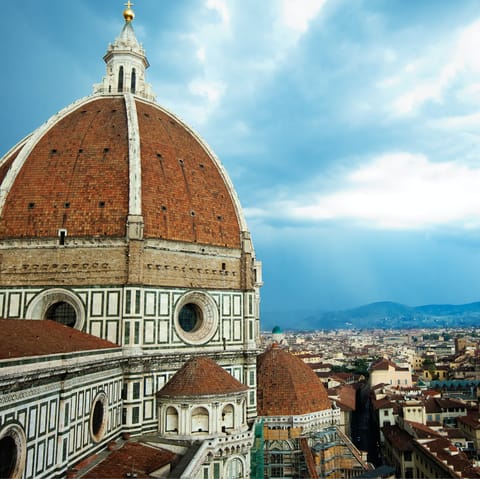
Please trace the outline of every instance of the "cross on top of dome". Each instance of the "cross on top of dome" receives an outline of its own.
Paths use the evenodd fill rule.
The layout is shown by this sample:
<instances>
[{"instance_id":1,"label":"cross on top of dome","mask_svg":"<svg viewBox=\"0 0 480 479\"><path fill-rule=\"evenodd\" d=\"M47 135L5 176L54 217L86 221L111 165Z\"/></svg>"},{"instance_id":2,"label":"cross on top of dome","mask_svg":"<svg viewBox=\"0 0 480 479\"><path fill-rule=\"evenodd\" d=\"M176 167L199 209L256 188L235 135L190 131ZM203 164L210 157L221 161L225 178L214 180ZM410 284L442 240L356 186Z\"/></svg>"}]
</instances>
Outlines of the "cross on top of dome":
<instances>
[{"instance_id":1,"label":"cross on top of dome","mask_svg":"<svg viewBox=\"0 0 480 479\"><path fill-rule=\"evenodd\" d=\"M124 10L123 15L126 21L126 22L130 22L134 20L135 15L131 7L134 5L130 0L128 0L128 2L124 4L127 8Z\"/></svg>"}]
</instances>

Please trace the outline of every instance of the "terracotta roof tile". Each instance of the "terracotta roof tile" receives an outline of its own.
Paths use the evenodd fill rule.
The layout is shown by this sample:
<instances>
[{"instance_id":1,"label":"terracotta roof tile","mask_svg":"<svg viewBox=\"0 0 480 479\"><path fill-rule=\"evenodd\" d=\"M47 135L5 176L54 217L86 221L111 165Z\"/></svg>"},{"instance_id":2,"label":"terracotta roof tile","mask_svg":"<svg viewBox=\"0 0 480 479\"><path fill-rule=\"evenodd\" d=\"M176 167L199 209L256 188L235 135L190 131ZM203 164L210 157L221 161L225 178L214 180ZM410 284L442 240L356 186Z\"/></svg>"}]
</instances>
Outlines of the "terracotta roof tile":
<instances>
[{"instance_id":1,"label":"terracotta roof tile","mask_svg":"<svg viewBox=\"0 0 480 479\"><path fill-rule=\"evenodd\" d=\"M442 435L433 429L424 424L413 421L404 421L411 427L414 434L417 439L423 439L436 437L440 437Z\"/></svg>"},{"instance_id":2,"label":"terracotta roof tile","mask_svg":"<svg viewBox=\"0 0 480 479\"><path fill-rule=\"evenodd\" d=\"M0 238L57 238L59 229L67 229L69 237L125 237L129 205L130 172L129 163L129 135L125 99L118 97L96 97L78 106L56 121L33 146L8 192L0 220ZM142 213L144 218L144 233L146 237L240 248L240 225L234 192L222 168L200 139L186 126L156 104L136 100L140 136ZM25 145L22 144L0 163L0 186L8 170Z\"/></svg>"},{"instance_id":3,"label":"terracotta roof tile","mask_svg":"<svg viewBox=\"0 0 480 479\"><path fill-rule=\"evenodd\" d=\"M226 394L247 391L248 387L237 380L210 358L204 357L193 357L186 362L157 394L158 397L169 396L192 396L222 394Z\"/></svg>"},{"instance_id":4,"label":"terracotta roof tile","mask_svg":"<svg viewBox=\"0 0 480 479\"><path fill-rule=\"evenodd\" d=\"M389 370L390 368L396 371L408 371L408 368L402 368L398 366L393 362L390 360L386 358L382 358L371 366L370 371L378 371Z\"/></svg>"},{"instance_id":5,"label":"terracotta roof tile","mask_svg":"<svg viewBox=\"0 0 480 479\"><path fill-rule=\"evenodd\" d=\"M324 386L311 368L299 358L280 348L273 347L257 357L257 404L259 416L294 415L299 415L311 413L331 408L331 404Z\"/></svg>"},{"instance_id":6,"label":"terracotta roof tile","mask_svg":"<svg viewBox=\"0 0 480 479\"><path fill-rule=\"evenodd\" d=\"M122 98L98 98L72 111L59 121L36 143L10 189L0 220L0 237L57 237L59 228L68 229L68 236L97 236L124 237L126 232L126 218L128 214L129 189L128 136L125 103ZM105 207L98 207L102 200Z\"/></svg>"},{"instance_id":7,"label":"terracotta roof tile","mask_svg":"<svg viewBox=\"0 0 480 479\"><path fill-rule=\"evenodd\" d=\"M135 473L137 478L142 479L152 478L151 474L161 468L176 461L177 455L169 451L139 443L126 443L122 448L113 451L100 463L83 476L84 479L117 479L127 477L127 473Z\"/></svg>"},{"instance_id":8,"label":"terracotta roof tile","mask_svg":"<svg viewBox=\"0 0 480 479\"><path fill-rule=\"evenodd\" d=\"M387 425L382 428L382 431L385 437L392 445L396 449L403 452L409 451L413 451L413 440L412 436L402 429L397 425Z\"/></svg>"},{"instance_id":9,"label":"terracotta roof tile","mask_svg":"<svg viewBox=\"0 0 480 479\"><path fill-rule=\"evenodd\" d=\"M477 412L470 412L466 415L468 416L463 416L457 417L457 421L461 423L466 425L475 430L479 430L480 428L480 424L479 413Z\"/></svg>"},{"instance_id":10,"label":"terracotta roof tile","mask_svg":"<svg viewBox=\"0 0 480 479\"><path fill-rule=\"evenodd\" d=\"M220 171L203 146L193 134L173 117L154 105L137 101L137 107L140 131L142 159L142 210L145 224L144 233L146 237L162 238L232 247L240 247L240 230L236 212L232 197Z\"/></svg>"},{"instance_id":11,"label":"terracotta roof tile","mask_svg":"<svg viewBox=\"0 0 480 479\"><path fill-rule=\"evenodd\" d=\"M430 456L438 463L449 469L453 469L458 473L462 473L458 477L480 478L480 471L478 468L474 468L466 455L455 446L446 438L440 437L428 442L420 443L416 442L417 447L428 452Z\"/></svg>"},{"instance_id":12,"label":"terracotta roof tile","mask_svg":"<svg viewBox=\"0 0 480 479\"><path fill-rule=\"evenodd\" d=\"M121 348L118 345L49 320L1 319L0 324L0 359L6 359L67 353L96 350Z\"/></svg>"}]
</instances>

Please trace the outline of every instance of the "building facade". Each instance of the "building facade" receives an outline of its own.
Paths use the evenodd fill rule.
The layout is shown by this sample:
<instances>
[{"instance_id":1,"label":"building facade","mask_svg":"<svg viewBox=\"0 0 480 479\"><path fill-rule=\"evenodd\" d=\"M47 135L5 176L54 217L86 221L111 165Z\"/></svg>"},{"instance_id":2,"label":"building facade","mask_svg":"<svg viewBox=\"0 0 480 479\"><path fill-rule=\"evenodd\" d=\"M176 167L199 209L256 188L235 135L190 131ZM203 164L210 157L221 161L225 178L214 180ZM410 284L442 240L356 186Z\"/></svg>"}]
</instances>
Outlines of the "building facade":
<instances>
[{"instance_id":1,"label":"building facade","mask_svg":"<svg viewBox=\"0 0 480 479\"><path fill-rule=\"evenodd\" d=\"M259 344L259 291L262 284L261 264L256 257L240 202L224 167L202 138L174 114L158 105L144 74L149 63L132 27L134 15L129 2L124 12L125 26L105 54L106 75L93 94L66 107L0 158L0 316L13 325L7 351L20 347L14 363L8 358L0 360L0 457L6 458L1 477L33 479L63 477L70 468L105 447L112 438L126 435L172 434L173 409L177 411L177 427L183 427L184 417L172 402L165 410L157 408L157 394L191 357L202 356L215 363L243 386L240 399L224 403L225 427L209 428L208 441L225 441L230 432L227 420L240 421L242 435L256 417L256 360ZM110 344L106 352L93 339L95 353L83 351L82 343L59 362L54 348L37 353L21 343L18 333L27 322L42 325L60 323L65 338L77 333ZM234 447L222 448L222 470L211 469L201 478L231 471L232 477L248 477L247 435ZM199 438L189 423L181 439ZM224 400L224 391L208 398L210 405ZM51 326L41 326L38 339L46 342L44 331ZM190 421L202 421L204 417L191 413ZM40 381L34 368L46 371ZM225 467L228 457L240 460ZM198 452L196 465L206 459ZM198 405L198 411L209 410L205 405ZM101 357L101 366L92 366Z\"/></svg>"}]
</instances>

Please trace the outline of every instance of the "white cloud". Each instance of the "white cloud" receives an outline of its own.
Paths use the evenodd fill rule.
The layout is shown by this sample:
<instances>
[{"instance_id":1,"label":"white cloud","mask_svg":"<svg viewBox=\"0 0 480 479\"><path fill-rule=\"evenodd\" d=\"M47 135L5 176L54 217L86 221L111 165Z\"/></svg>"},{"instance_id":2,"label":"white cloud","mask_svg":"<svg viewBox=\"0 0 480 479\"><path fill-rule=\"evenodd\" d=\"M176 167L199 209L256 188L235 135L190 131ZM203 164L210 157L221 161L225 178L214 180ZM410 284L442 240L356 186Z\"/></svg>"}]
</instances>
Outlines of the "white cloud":
<instances>
[{"instance_id":1,"label":"white cloud","mask_svg":"<svg viewBox=\"0 0 480 479\"><path fill-rule=\"evenodd\" d=\"M196 57L203 63L204 63L206 59L206 51L204 46L203 45L198 47Z\"/></svg>"},{"instance_id":2,"label":"white cloud","mask_svg":"<svg viewBox=\"0 0 480 479\"><path fill-rule=\"evenodd\" d=\"M389 229L419 229L440 225L455 224L470 228L480 226L480 195L477 188L480 183L480 167L470 167L460 163L450 162L435 163L428 160L425 156L406 153L393 153L378 157L368 164L362 165L337 180L342 186L334 192L327 194L312 193L309 198L304 197L268 205L261 214L258 210L247 212L254 217L265 217L268 213L281 211L283 216L292 220L318 222L329 220L343 220L359 222L370 227Z\"/></svg>"},{"instance_id":3,"label":"white cloud","mask_svg":"<svg viewBox=\"0 0 480 479\"><path fill-rule=\"evenodd\" d=\"M225 85L219 82L210 82L197 79L192 81L189 85L189 91L193 94L207 99L210 104L215 104L219 102L225 91Z\"/></svg>"},{"instance_id":4,"label":"white cloud","mask_svg":"<svg viewBox=\"0 0 480 479\"><path fill-rule=\"evenodd\" d=\"M207 8L213 10L217 12L221 20L221 22L224 27L229 27L231 18L229 9L225 0L207 0L206 4Z\"/></svg>"},{"instance_id":5,"label":"white cloud","mask_svg":"<svg viewBox=\"0 0 480 479\"><path fill-rule=\"evenodd\" d=\"M310 22L317 16L326 2L326 0L283 0L282 9L283 22L289 28L303 34L308 30Z\"/></svg>"},{"instance_id":6,"label":"white cloud","mask_svg":"<svg viewBox=\"0 0 480 479\"><path fill-rule=\"evenodd\" d=\"M427 102L431 101L443 103L447 90L453 86L455 81L460 79L463 85L462 89L468 91L470 83L477 81L480 70L480 60L477 46L480 42L480 21L476 21L458 32L453 41L453 46L450 46L450 39L446 39L442 45L436 44L434 48L423 51L422 56L410 61L396 75L379 82L378 85L382 87L398 86L403 87L403 91L397 91L397 97L392 103L393 114L399 116L414 114Z\"/></svg>"}]
</instances>

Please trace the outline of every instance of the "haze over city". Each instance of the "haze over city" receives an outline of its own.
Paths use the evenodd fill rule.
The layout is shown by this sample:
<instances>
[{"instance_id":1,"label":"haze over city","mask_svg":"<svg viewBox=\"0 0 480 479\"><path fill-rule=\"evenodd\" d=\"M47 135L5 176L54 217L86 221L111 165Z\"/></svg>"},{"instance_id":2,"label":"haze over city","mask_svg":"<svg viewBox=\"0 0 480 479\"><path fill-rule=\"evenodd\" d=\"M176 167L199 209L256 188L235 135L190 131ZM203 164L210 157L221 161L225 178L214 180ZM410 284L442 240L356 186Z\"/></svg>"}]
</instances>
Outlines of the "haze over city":
<instances>
[{"instance_id":1,"label":"haze over city","mask_svg":"<svg viewBox=\"0 0 480 479\"><path fill-rule=\"evenodd\" d=\"M450 1L270 0L265 2L216 0L195 1L139 0L135 4L137 37L145 44L151 67L146 73L160 104L177 113L204 138L226 167L243 205L258 257L263 263L262 312L343 309L374 301L389 300L411 305L472 302L480 299L480 144L479 140L480 114L480 9L477 1ZM2 41L4 45L0 142L1 156L63 106L89 94L105 73L101 52L122 28L118 0L26 1L3 4Z\"/></svg>"}]
</instances>

